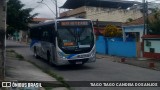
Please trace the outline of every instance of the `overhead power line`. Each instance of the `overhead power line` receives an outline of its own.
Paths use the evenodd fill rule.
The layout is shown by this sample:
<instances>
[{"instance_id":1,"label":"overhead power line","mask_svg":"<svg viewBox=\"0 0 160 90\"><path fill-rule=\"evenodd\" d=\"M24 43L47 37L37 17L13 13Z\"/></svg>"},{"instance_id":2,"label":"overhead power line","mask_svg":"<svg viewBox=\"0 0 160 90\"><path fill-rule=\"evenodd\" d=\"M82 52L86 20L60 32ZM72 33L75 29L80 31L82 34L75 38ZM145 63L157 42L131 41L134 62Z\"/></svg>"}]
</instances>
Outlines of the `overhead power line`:
<instances>
[{"instance_id":1,"label":"overhead power line","mask_svg":"<svg viewBox=\"0 0 160 90\"><path fill-rule=\"evenodd\" d=\"M55 12L45 3L41 2L36 2L39 3L46 5L48 8L48 10L49 8L51 12L56 16Z\"/></svg>"}]
</instances>

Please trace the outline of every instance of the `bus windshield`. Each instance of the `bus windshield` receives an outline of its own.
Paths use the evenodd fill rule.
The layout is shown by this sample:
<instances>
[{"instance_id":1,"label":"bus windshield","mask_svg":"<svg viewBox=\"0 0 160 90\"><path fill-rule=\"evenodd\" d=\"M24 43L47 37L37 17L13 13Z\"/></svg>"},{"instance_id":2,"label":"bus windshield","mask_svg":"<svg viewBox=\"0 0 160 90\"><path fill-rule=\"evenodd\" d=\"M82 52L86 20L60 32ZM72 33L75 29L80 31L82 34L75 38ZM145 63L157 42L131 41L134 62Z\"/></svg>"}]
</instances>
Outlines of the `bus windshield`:
<instances>
[{"instance_id":1,"label":"bus windshield","mask_svg":"<svg viewBox=\"0 0 160 90\"><path fill-rule=\"evenodd\" d=\"M81 51L85 49L89 49L93 47L94 42L94 38L93 31L91 26L65 26L63 27L62 25L61 27L57 27L58 35L58 43L59 47L63 50L67 50L72 51L74 50Z\"/></svg>"}]
</instances>

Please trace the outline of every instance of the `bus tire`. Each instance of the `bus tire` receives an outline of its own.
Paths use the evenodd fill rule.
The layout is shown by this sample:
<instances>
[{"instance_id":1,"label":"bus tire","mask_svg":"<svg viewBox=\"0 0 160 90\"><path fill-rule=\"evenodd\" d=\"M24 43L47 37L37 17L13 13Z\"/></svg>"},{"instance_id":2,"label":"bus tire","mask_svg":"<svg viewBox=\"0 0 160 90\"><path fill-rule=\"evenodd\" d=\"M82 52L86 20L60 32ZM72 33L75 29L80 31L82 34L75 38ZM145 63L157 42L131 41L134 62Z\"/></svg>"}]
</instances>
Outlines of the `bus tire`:
<instances>
[{"instance_id":1,"label":"bus tire","mask_svg":"<svg viewBox=\"0 0 160 90\"><path fill-rule=\"evenodd\" d=\"M47 53L47 60L50 65L52 65L51 58L49 51Z\"/></svg>"},{"instance_id":2,"label":"bus tire","mask_svg":"<svg viewBox=\"0 0 160 90\"><path fill-rule=\"evenodd\" d=\"M39 56L37 55L37 51L35 46L34 49L34 55L38 60Z\"/></svg>"}]
</instances>

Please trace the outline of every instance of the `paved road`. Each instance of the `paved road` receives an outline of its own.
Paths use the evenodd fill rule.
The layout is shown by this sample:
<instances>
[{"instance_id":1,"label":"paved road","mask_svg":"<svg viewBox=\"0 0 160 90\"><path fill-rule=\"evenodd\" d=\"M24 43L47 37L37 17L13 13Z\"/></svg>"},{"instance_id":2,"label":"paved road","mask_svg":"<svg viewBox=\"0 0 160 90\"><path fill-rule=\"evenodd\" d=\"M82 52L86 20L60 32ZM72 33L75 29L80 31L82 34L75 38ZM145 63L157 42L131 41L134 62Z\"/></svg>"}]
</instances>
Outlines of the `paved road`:
<instances>
[{"instance_id":1,"label":"paved road","mask_svg":"<svg viewBox=\"0 0 160 90\"><path fill-rule=\"evenodd\" d=\"M67 81L160 81L160 71L158 71L142 68L130 65L114 62L110 61L112 60L102 59L97 59L96 63L88 63L81 67L65 66L59 67L57 68L53 66L48 65L44 60L40 60L36 59L33 57L33 53L30 51L29 46L15 42L11 41L7 41L7 47L8 49L12 49L21 54L25 57L25 59L29 60L35 63L43 68L47 69L54 72L60 76L65 77L63 78ZM91 88L87 87L83 88L82 87L80 88L74 88L77 90L116 90L126 90L131 89L136 90L134 89L141 90L160 90L160 88L137 88L139 87L133 88L128 88L130 87L124 88L117 88L119 87L111 88L101 88L103 87L97 88Z\"/></svg>"}]
</instances>

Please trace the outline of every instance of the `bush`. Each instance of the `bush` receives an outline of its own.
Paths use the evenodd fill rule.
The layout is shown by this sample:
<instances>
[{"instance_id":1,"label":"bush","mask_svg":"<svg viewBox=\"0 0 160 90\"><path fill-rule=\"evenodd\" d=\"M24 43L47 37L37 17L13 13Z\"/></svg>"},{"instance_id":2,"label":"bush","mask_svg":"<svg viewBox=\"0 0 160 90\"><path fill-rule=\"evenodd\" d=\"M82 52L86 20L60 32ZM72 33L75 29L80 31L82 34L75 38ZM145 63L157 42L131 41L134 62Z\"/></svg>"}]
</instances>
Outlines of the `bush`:
<instances>
[{"instance_id":1,"label":"bush","mask_svg":"<svg viewBox=\"0 0 160 90\"><path fill-rule=\"evenodd\" d=\"M103 33L104 36L107 37L121 37L122 35L122 31L120 29L113 25L107 25L105 28L104 32Z\"/></svg>"}]
</instances>

